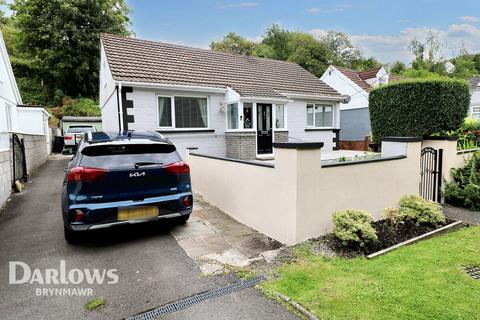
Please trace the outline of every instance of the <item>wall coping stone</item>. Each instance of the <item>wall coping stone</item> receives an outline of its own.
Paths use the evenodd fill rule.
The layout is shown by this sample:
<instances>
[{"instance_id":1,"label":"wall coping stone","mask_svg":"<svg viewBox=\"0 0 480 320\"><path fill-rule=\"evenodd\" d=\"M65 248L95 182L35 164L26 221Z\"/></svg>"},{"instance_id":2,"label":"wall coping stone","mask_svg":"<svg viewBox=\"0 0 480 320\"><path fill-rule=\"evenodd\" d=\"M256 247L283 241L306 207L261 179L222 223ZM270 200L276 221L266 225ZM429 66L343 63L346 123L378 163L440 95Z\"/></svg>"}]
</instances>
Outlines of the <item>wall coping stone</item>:
<instances>
[{"instance_id":1,"label":"wall coping stone","mask_svg":"<svg viewBox=\"0 0 480 320\"><path fill-rule=\"evenodd\" d=\"M323 147L325 143L321 142L280 142L278 143L273 143L273 147L275 148L284 149L319 149Z\"/></svg>"}]
</instances>

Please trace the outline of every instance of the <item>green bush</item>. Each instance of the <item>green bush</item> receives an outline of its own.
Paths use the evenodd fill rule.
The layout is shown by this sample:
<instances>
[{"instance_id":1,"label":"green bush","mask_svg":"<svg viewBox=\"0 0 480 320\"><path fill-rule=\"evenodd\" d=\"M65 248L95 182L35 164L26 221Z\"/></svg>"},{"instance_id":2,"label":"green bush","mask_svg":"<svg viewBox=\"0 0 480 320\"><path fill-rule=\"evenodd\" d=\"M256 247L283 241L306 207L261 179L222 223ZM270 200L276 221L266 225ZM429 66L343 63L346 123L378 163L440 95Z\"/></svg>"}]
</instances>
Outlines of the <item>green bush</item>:
<instances>
[{"instance_id":1,"label":"green bush","mask_svg":"<svg viewBox=\"0 0 480 320\"><path fill-rule=\"evenodd\" d=\"M101 111L99 106L97 102L92 99L86 98L72 99L68 97L64 97L63 102L64 111L64 115L69 116L101 116Z\"/></svg>"},{"instance_id":2,"label":"green bush","mask_svg":"<svg viewBox=\"0 0 480 320\"><path fill-rule=\"evenodd\" d=\"M445 217L443 214L441 206L437 203L430 201L424 199L418 195L406 195L401 198L399 202L400 205L398 218L402 221L408 220L413 222L417 224L425 224L433 226L437 226L442 223L445 223Z\"/></svg>"},{"instance_id":3,"label":"green bush","mask_svg":"<svg viewBox=\"0 0 480 320\"><path fill-rule=\"evenodd\" d=\"M373 139L375 143L380 143L382 136L424 136L443 131L455 130L460 127L469 110L470 96L469 87L464 81L456 80L416 80L396 83L379 87L371 91L369 95L369 108Z\"/></svg>"},{"instance_id":4,"label":"green bush","mask_svg":"<svg viewBox=\"0 0 480 320\"><path fill-rule=\"evenodd\" d=\"M333 213L333 222L335 226L334 234L340 241L341 239L343 245L354 245L363 247L367 244L378 241L378 238L376 232L372 225L373 218L367 211L354 209L347 209Z\"/></svg>"},{"instance_id":5,"label":"green bush","mask_svg":"<svg viewBox=\"0 0 480 320\"><path fill-rule=\"evenodd\" d=\"M404 217L401 212L399 208L385 208L381 218L385 219L390 225L398 225L403 223L404 221Z\"/></svg>"},{"instance_id":6,"label":"green bush","mask_svg":"<svg viewBox=\"0 0 480 320\"><path fill-rule=\"evenodd\" d=\"M465 207L474 210L480 210L480 152L476 152L472 156L465 164L464 168L452 169L451 173L453 178L453 181L446 184L445 189L445 198L446 202L451 204Z\"/></svg>"}]
</instances>

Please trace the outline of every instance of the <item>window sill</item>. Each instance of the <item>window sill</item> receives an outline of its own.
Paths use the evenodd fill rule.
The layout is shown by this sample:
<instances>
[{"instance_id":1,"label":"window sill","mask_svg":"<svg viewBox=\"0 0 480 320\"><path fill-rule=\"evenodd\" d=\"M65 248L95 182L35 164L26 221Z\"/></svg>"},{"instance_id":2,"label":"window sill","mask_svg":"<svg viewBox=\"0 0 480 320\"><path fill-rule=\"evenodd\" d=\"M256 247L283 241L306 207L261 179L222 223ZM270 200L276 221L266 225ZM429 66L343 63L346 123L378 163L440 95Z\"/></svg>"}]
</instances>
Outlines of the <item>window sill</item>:
<instances>
[{"instance_id":1,"label":"window sill","mask_svg":"<svg viewBox=\"0 0 480 320\"><path fill-rule=\"evenodd\" d=\"M253 133L257 131L254 129L228 129L224 132L227 133L234 133L251 132Z\"/></svg>"},{"instance_id":2,"label":"window sill","mask_svg":"<svg viewBox=\"0 0 480 320\"><path fill-rule=\"evenodd\" d=\"M288 129L286 128L282 128L280 129L279 127L278 129L274 129L274 132L288 132Z\"/></svg>"},{"instance_id":3,"label":"window sill","mask_svg":"<svg viewBox=\"0 0 480 320\"><path fill-rule=\"evenodd\" d=\"M200 128L198 129L159 129L155 130L159 133L164 134L188 133L208 133L215 132L215 130L214 129L206 128Z\"/></svg>"},{"instance_id":4,"label":"window sill","mask_svg":"<svg viewBox=\"0 0 480 320\"><path fill-rule=\"evenodd\" d=\"M311 127L309 128L305 128L305 131L330 131L337 130L336 128L332 127L319 127L317 128Z\"/></svg>"}]
</instances>

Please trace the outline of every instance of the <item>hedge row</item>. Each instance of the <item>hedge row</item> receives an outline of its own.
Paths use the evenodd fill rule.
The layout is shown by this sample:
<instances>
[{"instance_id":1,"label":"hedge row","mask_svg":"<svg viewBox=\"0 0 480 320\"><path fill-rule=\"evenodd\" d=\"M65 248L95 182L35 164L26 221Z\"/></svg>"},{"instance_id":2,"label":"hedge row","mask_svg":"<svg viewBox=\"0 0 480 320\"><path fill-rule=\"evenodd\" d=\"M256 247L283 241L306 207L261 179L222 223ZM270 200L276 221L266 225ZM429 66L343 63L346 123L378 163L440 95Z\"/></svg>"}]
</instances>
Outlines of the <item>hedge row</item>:
<instances>
[{"instance_id":1,"label":"hedge row","mask_svg":"<svg viewBox=\"0 0 480 320\"><path fill-rule=\"evenodd\" d=\"M460 127L469 110L470 98L469 86L464 81L456 80L421 80L419 81L407 81L379 87L371 91L369 95L369 108L373 139L375 143L380 143L382 137L389 136L411 136L420 137L443 131L455 130Z\"/></svg>"}]
</instances>

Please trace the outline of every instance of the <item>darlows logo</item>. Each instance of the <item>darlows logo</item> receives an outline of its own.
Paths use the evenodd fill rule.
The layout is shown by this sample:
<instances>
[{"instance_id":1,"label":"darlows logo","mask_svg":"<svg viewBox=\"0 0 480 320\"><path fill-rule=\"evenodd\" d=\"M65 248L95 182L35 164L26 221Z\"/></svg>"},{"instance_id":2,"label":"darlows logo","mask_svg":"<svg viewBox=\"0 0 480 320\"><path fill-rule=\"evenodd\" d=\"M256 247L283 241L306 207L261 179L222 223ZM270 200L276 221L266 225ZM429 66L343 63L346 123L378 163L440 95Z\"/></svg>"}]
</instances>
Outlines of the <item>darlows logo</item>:
<instances>
[{"instance_id":1,"label":"darlows logo","mask_svg":"<svg viewBox=\"0 0 480 320\"><path fill-rule=\"evenodd\" d=\"M87 284L91 285L96 284L116 284L119 280L119 276L117 275L118 269L76 269L78 268L67 269L65 260L60 260L60 264L58 269L54 268L40 269L36 268L32 269L28 264L20 261L9 261L9 284L27 284L50 285L72 285Z\"/></svg>"},{"instance_id":2,"label":"darlows logo","mask_svg":"<svg viewBox=\"0 0 480 320\"><path fill-rule=\"evenodd\" d=\"M136 172L135 173L131 173L130 172L129 177L140 177L145 176L145 172Z\"/></svg>"}]
</instances>

